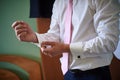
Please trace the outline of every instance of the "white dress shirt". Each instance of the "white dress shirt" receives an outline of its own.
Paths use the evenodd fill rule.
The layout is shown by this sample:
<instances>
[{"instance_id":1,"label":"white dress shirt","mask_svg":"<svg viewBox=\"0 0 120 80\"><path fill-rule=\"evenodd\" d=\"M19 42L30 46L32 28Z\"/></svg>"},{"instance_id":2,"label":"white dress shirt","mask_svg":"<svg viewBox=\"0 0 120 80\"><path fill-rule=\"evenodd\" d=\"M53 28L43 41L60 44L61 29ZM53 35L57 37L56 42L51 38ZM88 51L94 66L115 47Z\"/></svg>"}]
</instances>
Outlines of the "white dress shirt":
<instances>
[{"instance_id":1,"label":"white dress shirt","mask_svg":"<svg viewBox=\"0 0 120 80\"><path fill-rule=\"evenodd\" d=\"M110 65L113 55L113 53L115 50L117 46L119 39L119 34L118 19L119 17L118 13L120 9L117 0L73 0L73 12L72 19L73 31L72 38L70 46L71 54L70 59L70 63L69 67L70 69L74 69L87 70L96 68L108 65ZM39 46L40 45L42 41L52 41L61 42L65 41L63 39L65 24L65 20L64 15L68 0L56 0L54 4L53 10L53 14L51 20L50 28L48 32L44 34L40 34L36 33L39 42ZM63 58L59 59L62 60L62 59Z\"/></svg>"}]
</instances>

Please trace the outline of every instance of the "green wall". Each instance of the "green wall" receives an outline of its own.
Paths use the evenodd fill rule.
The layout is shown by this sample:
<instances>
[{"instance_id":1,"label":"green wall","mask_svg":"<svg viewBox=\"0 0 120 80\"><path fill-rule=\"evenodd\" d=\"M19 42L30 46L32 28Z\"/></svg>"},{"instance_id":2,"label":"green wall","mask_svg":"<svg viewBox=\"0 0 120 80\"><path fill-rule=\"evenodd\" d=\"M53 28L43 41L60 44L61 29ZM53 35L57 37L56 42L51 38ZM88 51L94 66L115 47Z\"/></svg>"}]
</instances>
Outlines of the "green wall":
<instances>
[{"instance_id":1,"label":"green wall","mask_svg":"<svg viewBox=\"0 0 120 80\"><path fill-rule=\"evenodd\" d=\"M0 55L3 54L16 55L23 56L31 58L35 60L39 60L40 56L39 52L39 48L36 46L30 43L25 42L21 42L18 40L17 40L14 32L12 28L11 27L12 23L17 20L22 20L28 23L29 23L34 31L38 31L36 29L36 22L34 21L37 21L33 18L29 18L29 12L30 4L29 0L0 0Z\"/></svg>"}]
</instances>

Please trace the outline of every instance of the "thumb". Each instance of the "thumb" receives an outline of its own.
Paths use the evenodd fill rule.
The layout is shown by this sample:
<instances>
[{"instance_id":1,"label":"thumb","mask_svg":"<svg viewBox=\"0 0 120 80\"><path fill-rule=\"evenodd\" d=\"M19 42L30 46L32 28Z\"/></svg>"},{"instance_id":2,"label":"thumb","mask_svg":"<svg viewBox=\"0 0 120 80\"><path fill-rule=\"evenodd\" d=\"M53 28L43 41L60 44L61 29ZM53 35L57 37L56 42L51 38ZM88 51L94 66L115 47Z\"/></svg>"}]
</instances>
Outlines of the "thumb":
<instances>
[{"instance_id":1,"label":"thumb","mask_svg":"<svg viewBox=\"0 0 120 80\"><path fill-rule=\"evenodd\" d=\"M41 46L54 46L55 44L55 42L45 41L44 40L41 44Z\"/></svg>"}]
</instances>

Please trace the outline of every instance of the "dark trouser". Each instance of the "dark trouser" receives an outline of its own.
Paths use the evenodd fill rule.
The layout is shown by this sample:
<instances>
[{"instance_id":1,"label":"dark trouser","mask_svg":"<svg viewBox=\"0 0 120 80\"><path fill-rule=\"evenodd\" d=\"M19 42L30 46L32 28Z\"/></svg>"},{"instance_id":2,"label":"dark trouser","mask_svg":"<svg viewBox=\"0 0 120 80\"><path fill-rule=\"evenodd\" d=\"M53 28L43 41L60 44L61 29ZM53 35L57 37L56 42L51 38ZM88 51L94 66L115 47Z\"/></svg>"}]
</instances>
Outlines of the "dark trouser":
<instances>
[{"instance_id":1,"label":"dark trouser","mask_svg":"<svg viewBox=\"0 0 120 80\"><path fill-rule=\"evenodd\" d=\"M85 71L77 70L78 69L72 70L68 70L68 71L64 76L64 80L111 80L111 76L110 73L109 66L104 66L106 67L102 67L90 70Z\"/></svg>"}]
</instances>

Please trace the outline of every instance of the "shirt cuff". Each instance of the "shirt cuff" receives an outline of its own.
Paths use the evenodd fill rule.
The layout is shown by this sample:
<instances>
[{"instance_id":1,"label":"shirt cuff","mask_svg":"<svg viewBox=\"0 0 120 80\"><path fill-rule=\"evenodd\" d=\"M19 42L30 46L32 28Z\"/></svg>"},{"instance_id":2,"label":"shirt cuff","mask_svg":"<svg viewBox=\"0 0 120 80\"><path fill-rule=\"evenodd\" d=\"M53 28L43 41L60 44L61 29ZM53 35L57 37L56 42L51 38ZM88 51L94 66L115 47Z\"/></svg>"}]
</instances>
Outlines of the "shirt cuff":
<instances>
[{"instance_id":1,"label":"shirt cuff","mask_svg":"<svg viewBox=\"0 0 120 80\"><path fill-rule=\"evenodd\" d=\"M39 41L38 36L39 35L36 31L35 33L36 34L38 41L38 43L33 43L32 41L32 44L37 45L35 46L42 47L39 45L41 45Z\"/></svg>"},{"instance_id":2,"label":"shirt cuff","mask_svg":"<svg viewBox=\"0 0 120 80\"><path fill-rule=\"evenodd\" d=\"M83 48L83 44L85 44L81 42L79 43L71 43L70 46L71 53L74 59L76 59L81 58L81 59L85 58Z\"/></svg>"},{"instance_id":3,"label":"shirt cuff","mask_svg":"<svg viewBox=\"0 0 120 80\"><path fill-rule=\"evenodd\" d=\"M39 43L31 43L39 47L41 47Z\"/></svg>"}]
</instances>

